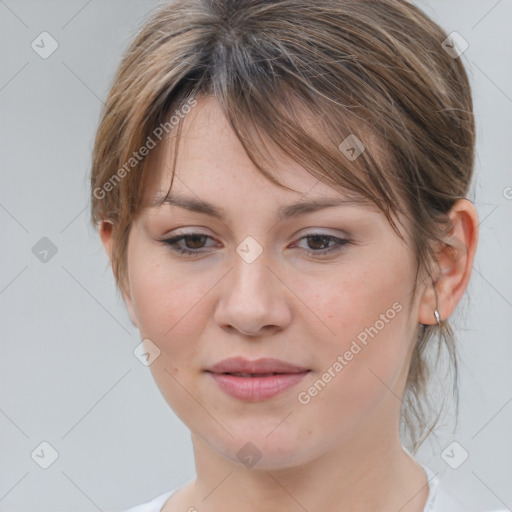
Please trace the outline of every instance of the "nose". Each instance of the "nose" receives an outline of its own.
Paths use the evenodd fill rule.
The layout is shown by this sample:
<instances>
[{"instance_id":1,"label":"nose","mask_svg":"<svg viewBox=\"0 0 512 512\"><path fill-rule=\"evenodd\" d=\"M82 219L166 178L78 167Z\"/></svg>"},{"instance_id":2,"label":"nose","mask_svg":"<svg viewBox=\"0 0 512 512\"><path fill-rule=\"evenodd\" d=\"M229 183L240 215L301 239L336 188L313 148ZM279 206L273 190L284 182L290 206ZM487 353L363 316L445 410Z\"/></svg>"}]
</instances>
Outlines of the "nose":
<instances>
[{"instance_id":1,"label":"nose","mask_svg":"<svg viewBox=\"0 0 512 512\"><path fill-rule=\"evenodd\" d=\"M257 337L277 332L285 328L290 323L292 316L292 310L290 302L291 295L283 282L278 276L276 270L270 268L266 258L262 255L250 264L235 253L233 260L234 267L220 283L219 291L220 295L214 315L215 322L222 328L248 336Z\"/></svg>"}]
</instances>

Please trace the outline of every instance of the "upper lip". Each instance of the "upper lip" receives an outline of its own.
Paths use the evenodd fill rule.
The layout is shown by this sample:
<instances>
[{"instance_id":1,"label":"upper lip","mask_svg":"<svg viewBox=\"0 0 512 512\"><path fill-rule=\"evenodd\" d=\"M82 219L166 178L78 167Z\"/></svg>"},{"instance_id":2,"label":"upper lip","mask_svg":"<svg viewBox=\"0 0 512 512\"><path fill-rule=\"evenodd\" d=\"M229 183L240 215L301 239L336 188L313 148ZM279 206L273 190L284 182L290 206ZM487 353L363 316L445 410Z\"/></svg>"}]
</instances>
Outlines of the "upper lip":
<instances>
[{"instance_id":1,"label":"upper lip","mask_svg":"<svg viewBox=\"0 0 512 512\"><path fill-rule=\"evenodd\" d=\"M221 361L206 369L206 371L217 373L301 373L309 370L310 369L273 358L262 358L255 360L249 360L242 357L232 357Z\"/></svg>"}]
</instances>

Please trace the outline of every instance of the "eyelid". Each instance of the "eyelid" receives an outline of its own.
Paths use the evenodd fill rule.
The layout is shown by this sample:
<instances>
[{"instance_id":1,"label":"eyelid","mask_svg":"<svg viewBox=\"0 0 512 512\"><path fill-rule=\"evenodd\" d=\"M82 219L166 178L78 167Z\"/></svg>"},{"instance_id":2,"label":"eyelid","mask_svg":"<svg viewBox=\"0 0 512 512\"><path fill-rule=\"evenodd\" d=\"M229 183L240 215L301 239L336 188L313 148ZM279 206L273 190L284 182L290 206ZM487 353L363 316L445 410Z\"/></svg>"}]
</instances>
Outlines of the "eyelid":
<instances>
[{"instance_id":1,"label":"eyelid","mask_svg":"<svg viewBox=\"0 0 512 512\"><path fill-rule=\"evenodd\" d=\"M319 228L312 227L308 228L304 228L293 235L293 240L298 240L306 236L331 236L340 239L352 240L353 236L349 233L347 231L335 228ZM180 227L176 228L165 234L160 239L163 241L181 236L206 236L213 239L216 237L204 231L209 231L209 229L203 226L195 226L186 228ZM334 233L328 231L334 231Z\"/></svg>"},{"instance_id":2,"label":"eyelid","mask_svg":"<svg viewBox=\"0 0 512 512\"><path fill-rule=\"evenodd\" d=\"M320 227L316 228L312 227L304 230L299 231L295 236L301 237L306 235L329 236L334 236L332 237L351 239L352 235L347 231L342 229Z\"/></svg>"}]
</instances>

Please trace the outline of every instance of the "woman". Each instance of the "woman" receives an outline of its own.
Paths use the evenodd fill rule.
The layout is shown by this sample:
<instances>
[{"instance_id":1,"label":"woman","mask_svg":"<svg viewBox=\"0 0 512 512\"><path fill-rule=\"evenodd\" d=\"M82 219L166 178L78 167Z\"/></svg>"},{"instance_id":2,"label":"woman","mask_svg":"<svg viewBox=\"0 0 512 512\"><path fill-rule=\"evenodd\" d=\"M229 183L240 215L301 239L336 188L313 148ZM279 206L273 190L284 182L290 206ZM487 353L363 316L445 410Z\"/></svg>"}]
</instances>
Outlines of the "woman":
<instances>
[{"instance_id":1,"label":"woman","mask_svg":"<svg viewBox=\"0 0 512 512\"><path fill-rule=\"evenodd\" d=\"M191 431L198 478L131 511L251 511L340 510L420 512L462 510L430 470L416 462L404 443L414 452L435 425L426 392L428 373L427 353L439 339L457 363L453 337L448 322L467 286L477 245L478 216L467 196L472 174L475 132L470 86L463 66L446 34L417 8L402 0L283 0L279 1L189 0L165 4L144 26L123 58L107 100L95 142L91 177L92 213L131 317L143 340L141 351L166 401Z\"/></svg>"}]
</instances>

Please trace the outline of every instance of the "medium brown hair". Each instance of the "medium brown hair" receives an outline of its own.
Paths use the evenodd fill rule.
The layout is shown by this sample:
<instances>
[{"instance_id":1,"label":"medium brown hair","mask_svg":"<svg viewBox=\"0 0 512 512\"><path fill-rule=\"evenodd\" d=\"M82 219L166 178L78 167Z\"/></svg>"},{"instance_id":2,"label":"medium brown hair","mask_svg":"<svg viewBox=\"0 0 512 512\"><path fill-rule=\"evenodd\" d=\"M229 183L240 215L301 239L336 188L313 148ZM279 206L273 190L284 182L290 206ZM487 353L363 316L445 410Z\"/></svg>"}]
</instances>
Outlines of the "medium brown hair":
<instances>
[{"instance_id":1,"label":"medium brown hair","mask_svg":"<svg viewBox=\"0 0 512 512\"><path fill-rule=\"evenodd\" d=\"M403 0L179 0L163 4L149 17L125 53L116 74L103 111L94 146L91 176L92 223L110 220L113 225L113 269L118 289L127 291L126 247L132 222L141 208L145 180L149 171L142 156L164 127L167 135L177 127L176 149L182 123L170 123L183 117L184 106L203 96L214 96L257 169L276 185L284 187L263 164L267 160L263 150L265 142L278 148L320 180L348 194L368 199L384 213L397 233L396 219L403 214L411 224L408 234L417 264L417 282L435 274L435 251L450 229L447 214L455 201L466 196L472 176L475 133L470 86L461 58L452 58L441 46L448 35L419 9ZM457 360L453 333L446 320L439 326L419 326L404 396L401 426L411 439L414 452L439 420L430 421L433 409L428 396L429 366L426 349L434 334L438 334L438 356L441 344L447 349L455 372L454 393L458 410ZM353 161L340 150L340 143L355 135L367 148Z\"/></svg>"}]
</instances>

